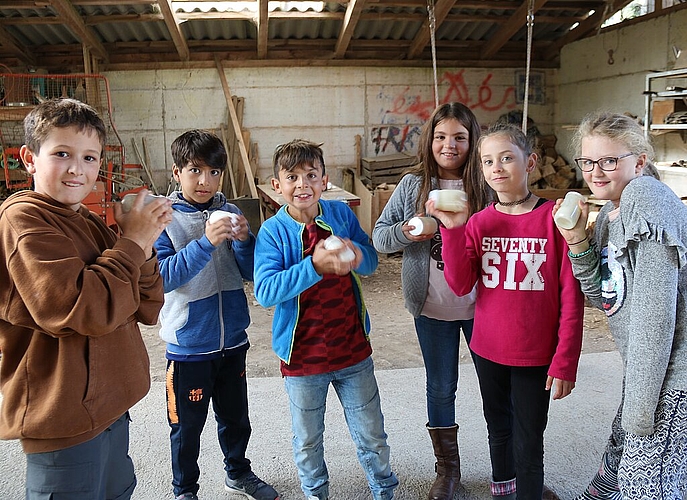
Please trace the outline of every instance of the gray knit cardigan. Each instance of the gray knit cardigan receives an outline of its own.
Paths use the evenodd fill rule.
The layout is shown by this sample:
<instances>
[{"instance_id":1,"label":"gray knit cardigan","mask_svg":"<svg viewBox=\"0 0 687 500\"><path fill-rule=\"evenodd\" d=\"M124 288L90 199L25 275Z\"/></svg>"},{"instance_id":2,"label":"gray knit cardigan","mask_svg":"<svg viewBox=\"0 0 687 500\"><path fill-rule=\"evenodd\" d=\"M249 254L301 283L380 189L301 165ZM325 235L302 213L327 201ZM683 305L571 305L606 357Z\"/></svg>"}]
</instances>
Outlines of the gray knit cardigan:
<instances>
[{"instance_id":1,"label":"gray knit cardigan","mask_svg":"<svg viewBox=\"0 0 687 500\"><path fill-rule=\"evenodd\" d=\"M417 214L416 207L416 202L421 184L421 177L413 174L406 174L399 182L383 210L373 229L372 236L373 244L376 250L381 253L391 253L403 251L401 280L406 309L415 317L420 317L428 292L431 239L421 242L414 242L408 239L402 231L403 224ZM433 188L437 187L436 180L433 180Z\"/></svg>"}]
</instances>

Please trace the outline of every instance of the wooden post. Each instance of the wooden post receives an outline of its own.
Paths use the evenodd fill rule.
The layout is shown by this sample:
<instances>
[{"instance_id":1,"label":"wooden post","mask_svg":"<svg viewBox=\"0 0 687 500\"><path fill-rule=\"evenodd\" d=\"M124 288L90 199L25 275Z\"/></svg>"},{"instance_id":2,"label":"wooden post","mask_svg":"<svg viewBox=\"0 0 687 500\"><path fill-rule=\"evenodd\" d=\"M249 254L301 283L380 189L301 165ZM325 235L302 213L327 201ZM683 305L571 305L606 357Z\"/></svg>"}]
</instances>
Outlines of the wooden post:
<instances>
[{"instance_id":1,"label":"wooden post","mask_svg":"<svg viewBox=\"0 0 687 500\"><path fill-rule=\"evenodd\" d=\"M217 55L215 61L220 78L223 90L236 136L239 142L239 149L244 167L245 171L245 175L248 182L252 198L258 198L258 195L246 147L242 136L237 114L232 101L231 92L221 63Z\"/></svg>"},{"instance_id":2,"label":"wooden post","mask_svg":"<svg viewBox=\"0 0 687 500\"><path fill-rule=\"evenodd\" d=\"M359 178L361 175L361 155L362 157L361 150L361 137L358 133L355 136L355 160L356 162L354 172Z\"/></svg>"}]
</instances>

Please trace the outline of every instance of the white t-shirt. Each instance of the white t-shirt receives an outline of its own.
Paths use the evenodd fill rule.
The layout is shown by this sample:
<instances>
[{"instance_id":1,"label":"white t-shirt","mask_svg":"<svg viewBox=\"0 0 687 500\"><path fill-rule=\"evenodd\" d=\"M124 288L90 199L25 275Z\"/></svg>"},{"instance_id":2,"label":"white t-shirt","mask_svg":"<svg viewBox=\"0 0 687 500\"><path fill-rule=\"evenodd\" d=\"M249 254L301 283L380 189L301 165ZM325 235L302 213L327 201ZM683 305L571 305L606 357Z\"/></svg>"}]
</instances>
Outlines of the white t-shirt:
<instances>
[{"instance_id":1,"label":"white t-shirt","mask_svg":"<svg viewBox=\"0 0 687 500\"><path fill-rule=\"evenodd\" d=\"M438 229L431 241L428 293L421 314L430 318L447 321L474 319L474 305L476 297L476 286L467 296L457 297L449 287L444 276L444 263L442 257L442 242L439 230ZM463 180L457 180L439 179L439 185L441 189L463 189Z\"/></svg>"}]
</instances>

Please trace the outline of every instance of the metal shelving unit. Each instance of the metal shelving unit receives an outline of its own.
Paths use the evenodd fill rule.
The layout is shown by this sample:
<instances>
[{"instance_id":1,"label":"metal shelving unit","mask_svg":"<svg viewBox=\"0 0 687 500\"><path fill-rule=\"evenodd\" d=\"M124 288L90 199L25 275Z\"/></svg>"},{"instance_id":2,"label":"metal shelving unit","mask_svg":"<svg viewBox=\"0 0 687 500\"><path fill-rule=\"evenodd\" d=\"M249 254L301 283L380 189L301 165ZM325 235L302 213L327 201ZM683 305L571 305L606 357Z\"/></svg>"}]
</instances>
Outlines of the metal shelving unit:
<instances>
[{"instance_id":1,"label":"metal shelving unit","mask_svg":"<svg viewBox=\"0 0 687 500\"><path fill-rule=\"evenodd\" d=\"M687 135L687 123L674 124L656 123L652 123L654 118L653 113L654 104L659 101L680 101L686 105L684 107L687 112L687 68L646 74L645 85L645 105L644 130L647 137L652 134L658 134L672 132L680 132L684 141ZM662 82L663 89L659 90L655 88Z\"/></svg>"}]
</instances>

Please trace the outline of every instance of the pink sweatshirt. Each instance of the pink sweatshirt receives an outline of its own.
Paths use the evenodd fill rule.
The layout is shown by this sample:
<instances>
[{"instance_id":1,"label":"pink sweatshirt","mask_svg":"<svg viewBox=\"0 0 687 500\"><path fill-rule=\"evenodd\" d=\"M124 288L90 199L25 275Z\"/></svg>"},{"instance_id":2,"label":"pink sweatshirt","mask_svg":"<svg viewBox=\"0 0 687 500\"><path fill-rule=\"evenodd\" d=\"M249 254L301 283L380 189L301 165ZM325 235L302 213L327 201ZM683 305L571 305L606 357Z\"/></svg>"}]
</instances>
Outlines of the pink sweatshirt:
<instances>
[{"instance_id":1,"label":"pink sweatshirt","mask_svg":"<svg viewBox=\"0 0 687 500\"><path fill-rule=\"evenodd\" d=\"M550 364L548 375L562 380L575 381L582 341L584 303L579 284L573 275L565 241L556 228L551 213L554 202L548 201L526 214L512 215L501 213L492 205L471 217L465 226L452 229L441 228L446 279L451 289L458 295L465 295L471 291L476 282L478 287L475 309L475 323L470 347L480 356L500 364L511 366L541 366Z\"/></svg>"}]
</instances>

